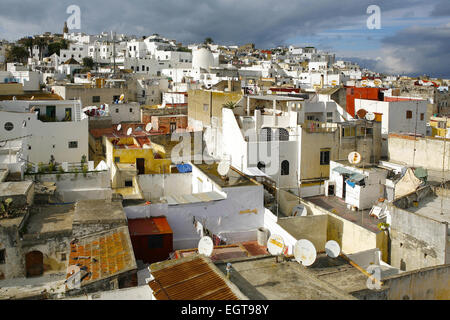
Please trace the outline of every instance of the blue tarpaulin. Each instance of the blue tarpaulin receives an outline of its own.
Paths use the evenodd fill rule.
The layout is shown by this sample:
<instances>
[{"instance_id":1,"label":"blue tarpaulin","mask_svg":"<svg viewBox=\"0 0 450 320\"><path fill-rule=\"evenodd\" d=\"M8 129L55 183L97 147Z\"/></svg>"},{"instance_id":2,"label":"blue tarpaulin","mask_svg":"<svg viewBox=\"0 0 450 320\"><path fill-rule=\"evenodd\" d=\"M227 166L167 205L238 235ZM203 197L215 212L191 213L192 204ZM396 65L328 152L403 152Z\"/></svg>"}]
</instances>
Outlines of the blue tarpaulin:
<instances>
[{"instance_id":1,"label":"blue tarpaulin","mask_svg":"<svg viewBox=\"0 0 450 320\"><path fill-rule=\"evenodd\" d=\"M177 168L180 173L188 173L192 172L192 166L188 164L180 164L175 166L177 167Z\"/></svg>"}]
</instances>

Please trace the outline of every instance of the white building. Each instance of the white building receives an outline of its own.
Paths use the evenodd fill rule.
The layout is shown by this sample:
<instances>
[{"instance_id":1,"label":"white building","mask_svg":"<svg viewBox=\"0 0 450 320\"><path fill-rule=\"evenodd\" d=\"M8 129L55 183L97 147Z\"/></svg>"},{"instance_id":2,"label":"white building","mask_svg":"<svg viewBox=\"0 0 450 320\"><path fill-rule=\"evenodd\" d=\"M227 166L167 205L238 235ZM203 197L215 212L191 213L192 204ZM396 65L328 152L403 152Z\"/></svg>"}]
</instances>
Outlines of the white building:
<instances>
[{"instance_id":1,"label":"white building","mask_svg":"<svg viewBox=\"0 0 450 320\"><path fill-rule=\"evenodd\" d=\"M77 101L1 101L0 106L0 129L2 139L11 140L2 148L4 153L13 143L15 150L16 158L3 159L3 163L15 164L16 168L24 165L26 161L36 164L43 163L48 163L52 155L58 163L67 162L80 162L83 155L88 156L88 118L82 119L81 110L81 103Z\"/></svg>"},{"instance_id":2,"label":"white building","mask_svg":"<svg viewBox=\"0 0 450 320\"><path fill-rule=\"evenodd\" d=\"M0 71L0 83L8 83L15 82L19 83L23 85L23 91L40 91L40 83L41 77L38 72L30 71L24 66L20 64L12 63L7 63L7 71Z\"/></svg>"},{"instance_id":3,"label":"white building","mask_svg":"<svg viewBox=\"0 0 450 320\"><path fill-rule=\"evenodd\" d=\"M357 112L362 109L373 113L382 115L382 156L388 157L388 135L391 133L402 133L422 135L425 136L427 131L426 126L427 101L423 100L409 101L398 101L390 102L359 99L355 99L355 111Z\"/></svg>"}]
</instances>

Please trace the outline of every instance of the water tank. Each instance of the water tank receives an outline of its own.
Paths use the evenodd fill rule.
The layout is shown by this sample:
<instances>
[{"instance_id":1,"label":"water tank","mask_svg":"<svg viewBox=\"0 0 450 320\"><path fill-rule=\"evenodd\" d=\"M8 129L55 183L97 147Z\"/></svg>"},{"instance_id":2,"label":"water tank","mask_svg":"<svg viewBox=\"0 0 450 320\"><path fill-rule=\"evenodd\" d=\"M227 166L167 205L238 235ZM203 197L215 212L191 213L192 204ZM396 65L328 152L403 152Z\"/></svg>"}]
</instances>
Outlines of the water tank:
<instances>
[{"instance_id":1,"label":"water tank","mask_svg":"<svg viewBox=\"0 0 450 320\"><path fill-rule=\"evenodd\" d=\"M200 68L207 69L215 65L215 62L214 57L211 51L205 48L200 48L196 50L193 50L192 63L192 67L195 68Z\"/></svg>"},{"instance_id":2,"label":"water tank","mask_svg":"<svg viewBox=\"0 0 450 320\"><path fill-rule=\"evenodd\" d=\"M263 246L267 246L268 238L269 240L269 235L270 231L267 229L263 227L259 227L257 231L257 239L258 245Z\"/></svg>"}]
</instances>

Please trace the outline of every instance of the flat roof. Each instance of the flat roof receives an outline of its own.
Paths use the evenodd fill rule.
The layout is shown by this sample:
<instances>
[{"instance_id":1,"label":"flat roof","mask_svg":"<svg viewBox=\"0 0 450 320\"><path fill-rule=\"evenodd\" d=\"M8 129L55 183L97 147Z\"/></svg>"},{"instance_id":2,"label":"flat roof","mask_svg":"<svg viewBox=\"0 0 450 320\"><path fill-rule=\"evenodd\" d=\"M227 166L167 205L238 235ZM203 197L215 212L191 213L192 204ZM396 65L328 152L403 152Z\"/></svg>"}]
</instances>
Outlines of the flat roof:
<instances>
[{"instance_id":1,"label":"flat roof","mask_svg":"<svg viewBox=\"0 0 450 320\"><path fill-rule=\"evenodd\" d=\"M44 205L42 206L33 206L29 220L28 220L26 232L24 237L34 235L51 234L63 232L72 232L72 226L74 210L74 205Z\"/></svg>"},{"instance_id":2,"label":"flat roof","mask_svg":"<svg viewBox=\"0 0 450 320\"><path fill-rule=\"evenodd\" d=\"M267 247L261 246L255 241L244 242L235 244L219 246L215 246L212 253L210 258L212 262L236 258L255 256L268 255ZM196 254L198 250L196 247L192 249L178 250L175 253L177 258L182 258L190 256Z\"/></svg>"},{"instance_id":3,"label":"flat roof","mask_svg":"<svg viewBox=\"0 0 450 320\"><path fill-rule=\"evenodd\" d=\"M439 221L444 222L450 223L450 198L445 196L429 196L420 200L418 204L418 207L412 206L404 210L411 212ZM443 215L440 213L443 212Z\"/></svg>"},{"instance_id":4,"label":"flat roof","mask_svg":"<svg viewBox=\"0 0 450 320\"><path fill-rule=\"evenodd\" d=\"M370 210L354 211L348 209L346 203L341 199L335 196L313 196L315 197L310 197L302 198L306 201L312 202L314 204L330 212L369 230L376 233L381 232L378 228L378 224L386 221L386 218L382 219L378 219L369 215Z\"/></svg>"},{"instance_id":5,"label":"flat roof","mask_svg":"<svg viewBox=\"0 0 450 320\"><path fill-rule=\"evenodd\" d=\"M287 261L276 263L275 257L263 257L244 259L235 261L231 261L232 265L232 270L230 273L230 279L250 300L350 300L354 299L350 294L330 283L321 279L311 271L310 267L307 268L302 266L296 261ZM332 273L338 271L339 266L323 263L318 265L328 268L328 273ZM217 263L217 266L225 274L226 262Z\"/></svg>"},{"instance_id":6,"label":"flat roof","mask_svg":"<svg viewBox=\"0 0 450 320\"><path fill-rule=\"evenodd\" d=\"M81 224L102 223L113 223L122 222L127 226L127 221L125 213L121 202L117 201L105 200L85 200L79 201L75 204L75 210L73 218L73 222Z\"/></svg>"},{"instance_id":7,"label":"flat roof","mask_svg":"<svg viewBox=\"0 0 450 320\"><path fill-rule=\"evenodd\" d=\"M4 182L0 183L0 197L2 197L26 195L33 184L35 182L29 181L20 181L18 182Z\"/></svg>"},{"instance_id":8,"label":"flat roof","mask_svg":"<svg viewBox=\"0 0 450 320\"><path fill-rule=\"evenodd\" d=\"M258 185L258 183L242 174L240 174L235 168L231 167L227 175L228 181L221 177L217 171L218 163L215 163L210 165L206 164L199 164L201 165L196 164L195 166L206 175L213 181L218 185L223 188L232 187L249 186Z\"/></svg>"},{"instance_id":9,"label":"flat roof","mask_svg":"<svg viewBox=\"0 0 450 320\"><path fill-rule=\"evenodd\" d=\"M302 98L293 97L289 97L277 95L249 95L244 97L248 97L251 99L260 100L275 101L273 100L280 101L304 101L304 99Z\"/></svg>"}]
</instances>

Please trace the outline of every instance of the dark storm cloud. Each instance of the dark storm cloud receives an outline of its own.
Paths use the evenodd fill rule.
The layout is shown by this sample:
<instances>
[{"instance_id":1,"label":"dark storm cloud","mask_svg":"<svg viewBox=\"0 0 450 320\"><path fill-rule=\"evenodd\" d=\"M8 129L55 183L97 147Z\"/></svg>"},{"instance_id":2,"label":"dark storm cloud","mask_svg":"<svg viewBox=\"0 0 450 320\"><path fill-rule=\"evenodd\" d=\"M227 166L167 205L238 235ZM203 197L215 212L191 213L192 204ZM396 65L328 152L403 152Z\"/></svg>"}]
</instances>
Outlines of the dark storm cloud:
<instances>
[{"instance_id":1,"label":"dark storm cloud","mask_svg":"<svg viewBox=\"0 0 450 320\"><path fill-rule=\"evenodd\" d=\"M450 16L450 1L448 0L440 0L439 3L436 4L431 14L432 16L441 17L446 16Z\"/></svg>"},{"instance_id":2,"label":"dark storm cloud","mask_svg":"<svg viewBox=\"0 0 450 320\"><path fill-rule=\"evenodd\" d=\"M401 8L405 6L405 0L348 0L344 1L328 0L299 0L295 1L289 0L274 1L270 0L149 0L124 1L120 0L69 0L47 0L43 1L27 0L19 2L15 0L2 0L0 4L0 38L17 38L26 34L46 32L44 31L61 32L63 21L67 19L66 8L72 4L80 5L82 13L82 32L95 33L111 30L123 33L142 35L156 33L182 41L200 41L209 36L217 42L228 44L235 43L239 44L252 42L261 47L266 47L282 44L289 38L314 34L321 31L346 26L358 25L364 29L367 16L366 12L368 5L377 4L385 11ZM423 1L411 0L408 5L415 5Z\"/></svg>"},{"instance_id":3,"label":"dark storm cloud","mask_svg":"<svg viewBox=\"0 0 450 320\"><path fill-rule=\"evenodd\" d=\"M405 29L392 36L383 39L382 60L378 62L377 67L387 72L398 73L421 74L428 74L437 77L446 77L450 76L450 40L450 24L437 27L428 27L416 26Z\"/></svg>"}]
</instances>

